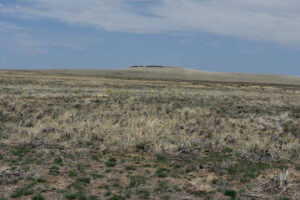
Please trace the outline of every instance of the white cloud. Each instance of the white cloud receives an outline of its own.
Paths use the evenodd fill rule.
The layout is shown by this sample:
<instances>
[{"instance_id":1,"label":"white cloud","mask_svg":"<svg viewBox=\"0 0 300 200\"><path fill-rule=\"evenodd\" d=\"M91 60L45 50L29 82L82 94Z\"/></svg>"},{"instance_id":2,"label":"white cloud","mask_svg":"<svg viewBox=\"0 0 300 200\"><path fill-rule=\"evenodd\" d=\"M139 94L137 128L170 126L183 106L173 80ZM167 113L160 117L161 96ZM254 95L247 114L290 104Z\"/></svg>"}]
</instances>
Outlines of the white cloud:
<instances>
[{"instance_id":1,"label":"white cloud","mask_svg":"<svg viewBox=\"0 0 300 200\"><path fill-rule=\"evenodd\" d=\"M11 43L13 47L17 47L19 51L25 55L30 56L40 55L45 54L47 53L49 48L60 48L76 50L85 50L85 47L79 44L72 43L64 41L51 41L51 39L44 40L46 39L44 38L37 38L25 33L17 33L11 39Z\"/></svg>"},{"instance_id":2,"label":"white cloud","mask_svg":"<svg viewBox=\"0 0 300 200\"><path fill-rule=\"evenodd\" d=\"M31 36L23 33L19 33L21 34L16 34L14 37L14 41L12 41L12 46L16 47L20 47L22 48L18 48L18 51L27 56L31 56L40 55L47 53L47 51L44 47L43 49L43 43L39 41Z\"/></svg>"},{"instance_id":3,"label":"white cloud","mask_svg":"<svg viewBox=\"0 0 300 200\"><path fill-rule=\"evenodd\" d=\"M0 21L0 49L4 49L13 51L29 57L38 55L42 55L47 53L49 48L59 48L77 50L85 50L85 46L76 41L74 43L74 38L65 37L57 39L58 38L53 36L49 38L42 35L38 36L31 34L31 30L22 27L9 22Z\"/></svg>"},{"instance_id":4,"label":"white cloud","mask_svg":"<svg viewBox=\"0 0 300 200\"><path fill-rule=\"evenodd\" d=\"M48 43L43 44L46 46L53 47L65 48L75 50L85 50L86 48L86 47L80 44L68 43Z\"/></svg>"},{"instance_id":5,"label":"white cloud","mask_svg":"<svg viewBox=\"0 0 300 200\"><path fill-rule=\"evenodd\" d=\"M137 33L160 33L169 32L173 33L196 32L208 32L221 35L234 36L250 40L256 40L267 41L284 44L300 44L300 0L192 0L106 0L29 0L27 6L4 6L0 7L0 12L31 17L37 17L54 18L68 23L86 25L91 26L109 31L132 32Z\"/></svg>"},{"instance_id":6,"label":"white cloud","mask_svg":"<svg viewBox=\"0 0 300 200\"><path fill-rule=\"evenodd\" d=\"M22 30L22 29L21 27L14 24L3 21L0 21L0 32L7 32L11 31Z\"/></svg>"}]
</instances>

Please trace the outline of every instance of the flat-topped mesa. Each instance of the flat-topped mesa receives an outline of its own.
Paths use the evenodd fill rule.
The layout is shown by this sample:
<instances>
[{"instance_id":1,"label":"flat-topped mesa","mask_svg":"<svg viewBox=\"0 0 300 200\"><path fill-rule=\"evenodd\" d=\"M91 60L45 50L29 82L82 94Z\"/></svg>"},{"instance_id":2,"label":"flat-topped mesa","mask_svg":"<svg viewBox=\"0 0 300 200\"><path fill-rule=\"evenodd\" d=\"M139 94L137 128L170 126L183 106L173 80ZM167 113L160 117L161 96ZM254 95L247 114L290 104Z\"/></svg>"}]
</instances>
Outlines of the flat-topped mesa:
<instances>
[{"instance_id":1,"label":"flat-topped mesa","mask_svg":"<svg viewBox=\"0 0 300 200\"><path fill-rule=\"evenodd\" d=\"M152 65L148 65L142 66L144 65L141 65L137 66L132 66L129 68L163 68L167 66Z\"/></svg>"}]
</instances>

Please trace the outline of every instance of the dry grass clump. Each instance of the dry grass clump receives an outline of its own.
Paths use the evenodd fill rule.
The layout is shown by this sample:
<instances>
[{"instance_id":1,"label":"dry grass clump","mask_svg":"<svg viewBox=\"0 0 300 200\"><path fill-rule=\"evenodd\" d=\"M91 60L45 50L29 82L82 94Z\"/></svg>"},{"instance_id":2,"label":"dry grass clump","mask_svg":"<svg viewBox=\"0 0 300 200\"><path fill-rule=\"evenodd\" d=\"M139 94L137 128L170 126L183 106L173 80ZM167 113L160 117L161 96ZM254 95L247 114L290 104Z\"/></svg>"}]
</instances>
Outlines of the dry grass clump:
<instances>
[{"instance_id":1,"label":"dry grass clump","mask_svg":"<svg viewBox=\"0 0 300 200\"><path fill-rule=\"evenodd\" d=\"M247 198L255 198L260 195L272 198L288 197L292 199L299 198L299 192L300 116L299 87L290 88L270 86L248 86L237 84L203 83L171 81L124 80L100 77L47 74L39 75L34 72L22 72L0 71L0 148L0 183L17 198L24 196L51 197L63 196L68 199L94 199L98 196L108 199L147 198L171 199L194 198ZM279 180L273 177L284 170L290 170L289 179L281 179L276 191L273 187ZM109 180L114 183L106 187L102 178L106 172L107 180L119 175L121 180ZM135 161L130 155L146 155L151 159ZM250 185L256 186L255 181L260 181L262 185L256 194ZM45 176L49 179L46 184L37 182L38 176ZM47 184L57 188L53 191L45 188ZM34 172L35 180L28 180L29 175ZM19 190L14 188L11 184L20 184ZM75 181L70 185L66 185L69 180ZM100 194L96 192L102 186ZM42 166L47 166L45 171Z\"/></svg>"}]
</instances>

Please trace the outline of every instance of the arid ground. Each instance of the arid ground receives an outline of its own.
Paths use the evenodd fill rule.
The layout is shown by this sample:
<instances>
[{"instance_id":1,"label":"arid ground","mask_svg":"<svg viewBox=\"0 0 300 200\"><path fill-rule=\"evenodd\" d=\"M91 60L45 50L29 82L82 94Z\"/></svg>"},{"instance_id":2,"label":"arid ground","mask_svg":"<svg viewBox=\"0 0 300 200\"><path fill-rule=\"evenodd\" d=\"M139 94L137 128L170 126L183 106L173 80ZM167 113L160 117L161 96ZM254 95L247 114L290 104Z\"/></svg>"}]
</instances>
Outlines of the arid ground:
<instances>
[{"instance_id":1,"label":"arid ground","mask_svg":"<svg viewBox=\"0 0 300 200\"><path fill-rule=\"evenodd\" d=\"M195 80L191 78L185 80L156 78L148 79L147 74L141 78L133 76L144 72L131 72L131 76L121 76L119 72L107 75L100 74L60 73L56 71L14 71L0 70L0 200L13 199L30 199L34 200L55 199L99 200L154 199L186 200L199 199L253 199L300 200L300 91L299 78L288 78L276 83L276 76L269 76L267 82L257 80L251 83L251 79L241 84L244 75L235 80L232 75L224 82L225 76L220 80ZM189 77L194 77L191 71Z\"/></svg>"}]
</instances>

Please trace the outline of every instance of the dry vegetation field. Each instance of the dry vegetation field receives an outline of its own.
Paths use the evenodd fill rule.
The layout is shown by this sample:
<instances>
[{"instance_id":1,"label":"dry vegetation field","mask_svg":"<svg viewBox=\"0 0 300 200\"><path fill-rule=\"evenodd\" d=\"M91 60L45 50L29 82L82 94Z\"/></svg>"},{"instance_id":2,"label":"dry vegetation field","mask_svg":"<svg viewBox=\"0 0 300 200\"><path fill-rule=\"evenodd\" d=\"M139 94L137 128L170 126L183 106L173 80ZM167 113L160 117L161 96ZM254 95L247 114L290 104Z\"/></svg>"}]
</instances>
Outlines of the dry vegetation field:
<instances>
[{"instance_id":1,"label":"dry vegetation field","mask_svg":"<svg viewBox=\"0 0 300 200\"><path fill-rule=\"evenodd\" d=\"M300 86L274 85L166 80L129 79L100 76L75 75L44 72L12 71L0 70L0 200L13 199L30 199L34 200L55 199L99 200L152 199L186 200L199 199L253 199L300 200Z\"/></svg>"}]
</instances>

